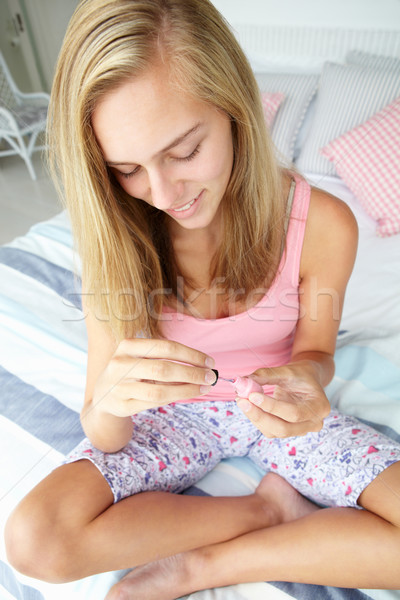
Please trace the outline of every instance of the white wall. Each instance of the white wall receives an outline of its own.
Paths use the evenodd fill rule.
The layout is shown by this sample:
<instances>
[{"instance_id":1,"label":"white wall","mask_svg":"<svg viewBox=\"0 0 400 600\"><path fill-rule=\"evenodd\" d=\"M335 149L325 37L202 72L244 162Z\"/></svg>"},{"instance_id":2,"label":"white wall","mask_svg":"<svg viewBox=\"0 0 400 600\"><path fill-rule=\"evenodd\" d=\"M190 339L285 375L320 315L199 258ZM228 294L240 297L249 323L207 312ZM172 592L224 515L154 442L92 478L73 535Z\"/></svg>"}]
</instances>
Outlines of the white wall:
<instances>
[{"instance_id":1,"label":"white wall","mask_svg":"<svg viewBox=\"0 0 400 600\"><path fill-rule=\"evenodd\" d=\"M400 0L212 0L214 4L234 27L246 25L257 27L266 26L280 26L302 28L329 28L366 29L380 31L400 31ZM29 20L35 46L36 53L47 90L50 90L54 67L68 22L79 0L13 0L15 4L19 2ZM252 43L252 30L238 38L248 46L249 52L258 52L259 48ZM6 17L0 13L1 20L3 23L2 40L9 51L9 42L4 27L8 22ZM20 79L26 81L27 77L21 65ZM392 48L398 48L392 41L388 54L393 54ZM260 49L270 53L274 50L269 47ZM16 55L19 50L10 50L10 54ZM5 0L0 0L0 6L6 5Z\"/></svg>"},{"instance_id":2,"label":"white wall","mask_svg":"<svg viewBox=\"0 0 400 600\"><path fill-rule=\"evenodd\" d=\"M214 4L233 26L236 23L259 25L279 25L305 27L344 27L358 29L367 28L400 31L400 0L395 0L212 0Z\"/></svg>"}]
</instances>

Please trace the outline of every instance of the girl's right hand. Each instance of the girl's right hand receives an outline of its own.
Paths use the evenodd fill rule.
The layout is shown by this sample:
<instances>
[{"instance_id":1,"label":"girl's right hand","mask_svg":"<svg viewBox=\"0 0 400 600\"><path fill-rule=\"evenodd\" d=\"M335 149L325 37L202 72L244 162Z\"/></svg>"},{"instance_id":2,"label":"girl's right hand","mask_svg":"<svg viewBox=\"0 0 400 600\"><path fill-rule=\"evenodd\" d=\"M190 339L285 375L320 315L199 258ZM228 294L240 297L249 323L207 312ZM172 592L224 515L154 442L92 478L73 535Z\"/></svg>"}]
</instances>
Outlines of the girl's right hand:
<instances>
[{"instance_id":1,"label":"girl's right hand","mask_svg":"<svg viewBox=\"0 0 400 600\"><path fill-rule=\"evenodd\" d=\"M213 359L201 352L174 341L166 340L137 338L139 339L126 339L120 342L116 350L97 380L93 390L92 407L104 414L109 414L118 417L129 417L143 410L162 406L173 402L187 400L209 392L211 384L215 382L215 375L211 369L214 365Z\"/></svg>"}]
</instances>

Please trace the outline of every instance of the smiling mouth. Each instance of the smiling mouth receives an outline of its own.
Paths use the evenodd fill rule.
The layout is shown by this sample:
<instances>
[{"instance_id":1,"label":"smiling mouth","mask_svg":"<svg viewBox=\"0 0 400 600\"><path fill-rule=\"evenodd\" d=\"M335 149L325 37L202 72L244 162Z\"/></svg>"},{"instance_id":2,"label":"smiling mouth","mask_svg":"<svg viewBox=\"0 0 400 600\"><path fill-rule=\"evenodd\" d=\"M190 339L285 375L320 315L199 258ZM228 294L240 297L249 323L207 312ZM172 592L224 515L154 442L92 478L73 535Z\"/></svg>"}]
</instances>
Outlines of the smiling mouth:
<instances>
[{"instance_id":1,"label":"smiling mouth","mask_svg":"<svg viewBox=\"0 0 400 600\"><path fill-rule=\"evenodd\" d=\"M190 209L191 207L196 201L199 198L200 194L198 196L189 202L185 205L179 208L173 209L169 209L173 212L182 212Z\"/></svg>"}]
</instances>

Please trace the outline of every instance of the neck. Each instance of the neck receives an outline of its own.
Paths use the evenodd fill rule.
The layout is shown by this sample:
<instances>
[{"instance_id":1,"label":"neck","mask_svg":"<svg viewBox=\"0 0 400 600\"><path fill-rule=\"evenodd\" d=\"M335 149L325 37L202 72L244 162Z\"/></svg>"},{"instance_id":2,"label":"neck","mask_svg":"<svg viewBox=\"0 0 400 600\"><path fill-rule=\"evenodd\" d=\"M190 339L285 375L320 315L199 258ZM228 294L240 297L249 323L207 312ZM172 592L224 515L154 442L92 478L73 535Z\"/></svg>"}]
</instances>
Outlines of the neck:
<instances>
[{"instance_id":1,"label":"neck","mask_svg":"<svg viewBox=\"0 0 400 600\"><path fill-rule=\"evenodd\" d=\"M214 254L221 242L222 238L222 232L220 227L212 226L200 229L185 229L174 222L169 225L169 228L172 245L178 259L180 253L194 252L207 255Z\"/></svg>"}]
</instances>

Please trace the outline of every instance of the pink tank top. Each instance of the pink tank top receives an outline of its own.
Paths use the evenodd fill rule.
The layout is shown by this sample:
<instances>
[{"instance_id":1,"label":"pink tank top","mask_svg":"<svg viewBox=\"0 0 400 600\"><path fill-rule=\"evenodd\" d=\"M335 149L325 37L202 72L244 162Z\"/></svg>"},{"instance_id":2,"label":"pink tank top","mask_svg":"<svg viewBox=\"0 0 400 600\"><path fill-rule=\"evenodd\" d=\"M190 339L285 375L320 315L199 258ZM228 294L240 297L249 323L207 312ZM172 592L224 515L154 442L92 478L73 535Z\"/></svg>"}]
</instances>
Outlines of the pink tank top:
<instances>
[{"instance_id":1,"label":"pink tank top","mask_svg":"<svg viewBox=\"0 0 400 600\"><path fill-rule=\"evenodd\" d=\"M244 312L223 318L213 319L203 319L193 316L175 312L171 308L165 307L162 331L167 339L173 340L207 353L215 359L215 367L219 372L220 377L229 379L250 374L258 368L278 366L288 363L290 359L295 330L299 315L299 277L300 261L310 197L310 185L298 176L294 176L294 191L288 224L286 244L275 279L264 297L255 305ZM235 396L234 388L228 383L220 379L208 394L195 398L191 401L232 400ZM264 390L267 394L272 389L265 386Z\"/></svg>"}]
</instances>

